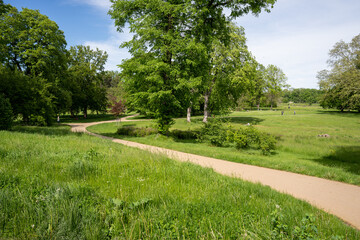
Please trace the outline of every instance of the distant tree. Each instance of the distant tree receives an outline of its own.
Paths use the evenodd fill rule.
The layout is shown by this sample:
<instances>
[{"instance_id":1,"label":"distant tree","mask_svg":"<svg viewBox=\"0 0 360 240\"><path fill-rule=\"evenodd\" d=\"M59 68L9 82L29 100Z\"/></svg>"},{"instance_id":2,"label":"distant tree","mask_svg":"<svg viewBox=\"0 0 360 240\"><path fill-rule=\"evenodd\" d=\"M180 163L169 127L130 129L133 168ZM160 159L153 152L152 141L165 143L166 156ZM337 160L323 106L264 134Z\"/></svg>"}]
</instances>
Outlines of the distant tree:
<instances>
[{"instance_id":1,"label":"distant tree","mask_svg":"<svg viewBox=\"0 0 360 240\"><path fill-rule=\"evenodd\" d=\"M332 70L323 70L318 73L319 84L320 88L324 93L320 103L325 108L336 108L342 111L346 109L360 111L360 34L352 39L348 44L343 41L339 42L329 51L330 59L327 61Z\"/></svg>"},{"instance_id":2,"label":"distant tree","mask_svg":"<svg viewBox=\"0 0 360 240\"><path fill-rule=\"evenodd\" d=\"M323 92L317 89L300 88L296 88L294 89L285 89L282 94L282 101L285 103L291 102L298 103L306 103L310 105L316 103L318 103Z\"/></svg>"},{"instance_id":3,"label":"distant tree","mask_svg":"<svg viewBox=\"0 0 360 240\"><path fill-rule=\"evenodd\" d=\"M281 94L283 88L287 86L286 83L287 78L286 76L281 69L276 66L272 65L268 65L265 70L266 91L266 96L271 108L272 109L274 105L276 106L278 101L279 101Z\"/></svg>"},{"instance_id":4,"label":"distant tree","mask_svg":"<svg viewBox=\"0 0 360 240\"><path fill-rule=\"evenodd\" d=\"M72 114L77 113L81 110L84 114L85 119L87 116L88 109L95 111L106 111L107 102L106 93L106 89L104 85L104 66L108 57L107 53L100 50L99 49L93 50L88 46L79 45L74 47L72 46L69 51L68 72L69 73L67 86L72 95L72 104L70 108Z\"/></svg>"}]
</instances>

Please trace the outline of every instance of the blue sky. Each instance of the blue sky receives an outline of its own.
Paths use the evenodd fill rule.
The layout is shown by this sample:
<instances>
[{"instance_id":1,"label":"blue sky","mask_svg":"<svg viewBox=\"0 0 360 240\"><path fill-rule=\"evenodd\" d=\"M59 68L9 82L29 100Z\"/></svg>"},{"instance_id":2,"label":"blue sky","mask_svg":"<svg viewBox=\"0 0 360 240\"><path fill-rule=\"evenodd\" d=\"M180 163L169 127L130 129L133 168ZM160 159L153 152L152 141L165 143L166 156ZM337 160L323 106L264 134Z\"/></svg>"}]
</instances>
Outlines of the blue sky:
<instances>
[{"instance_id":1,"label":"blue sky","mask_svg":"<svg viewBox=\"0 0 360 240\"><path fill-rule=\"evenodd\" d=\"M256 17L249 15L236 19L237 25L243 26L248 40L247 44L250 50L259 62L265 65L274 64L281 68L288 77L288 83L295 88L317 88L317 81L316 76L318 71L327 68L328 53L335 43L341 40L348 42L356 35L360 34L360 0L278 0L271 13L263 13ZM105 67L109 70L118 70L117 65L121 63L122 59L130 57L126 49L118 49L121 43L130 39L131 35L126 30L122 33L117 32L113 22L107 14L110 4L109 0L5 0L4 3L9 3L18 8L25 7L32 9L39 9L41 13L47 15L50 19L55 21L64 32L69 46L81 44L107 51L109 55L108 63Z\"/></svg>"}]
</instances>

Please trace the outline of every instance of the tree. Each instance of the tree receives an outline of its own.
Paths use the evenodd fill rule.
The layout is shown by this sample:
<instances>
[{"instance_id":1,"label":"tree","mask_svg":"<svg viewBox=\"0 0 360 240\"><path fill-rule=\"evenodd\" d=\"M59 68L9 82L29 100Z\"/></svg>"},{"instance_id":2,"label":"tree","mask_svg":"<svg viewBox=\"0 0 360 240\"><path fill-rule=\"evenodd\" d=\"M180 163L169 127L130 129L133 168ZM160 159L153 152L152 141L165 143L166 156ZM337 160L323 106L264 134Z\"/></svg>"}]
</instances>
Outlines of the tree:
<instances>
[{"instance_id":1,"label":"tree","mask_svg":"<svg viewBox=\"0 0 360 240\"><path fill-rule=\"evenodd\" d=\"M348 44L343 41L336 43L329 53L330 59L328 60L328 64L331 68L331 70L323 70L318 73L319 85L321 90L325 91L320 103L324 108L336 108L342 111L346 109L360 111L360 34L352 39Z\"/></svg>"},{"instance_id":2,"label":"tree","mask_svg":"<svg viewBox=\"0 0 360 240\"><path fill-rule=\"evenodd\" d=\"M181 110L191 106L192 94L199 92L204 92L205 105L208 105L208 94L211 83L211 49L216 38L223 42L229 38L229 29L227 25L229 20L250 12L258 14L263 8L267 10L276 0L258 0L246 2L238 0L234 1L220 0L204 1L172 0L168 1L162 0L136 0L132 1L120 0L112 0L112 7L110 13L119 31L129 22L131 31L136 33L132 40L121 46L128 47L133 57L122 64L122 71L130 96L129 101L130 107L139 108L152 112L157 118L160 132L166 133L173 122L172 116ZM194 61L183 56L191 55L192 51L199 53ZM224 7L229 9L231 14L227 18L223 11ZM186 84L187 79L192 81L196 84ZM199 59L202 64L197 64ZM201 81L201 84L196 83Z\"/></svg>"},{"instance_id":3,"label":"tree","mask_svg":"<svg viewBox=\"0 0 360 240\"><path fill-rule=\"evenodd\" d=\"M287 78L286 76L281 69L276 66L272 65L268 65L265 70L266 89L266 93L267 99L269 102L272 111L273 104L274 105L276 105L281 95L282 90L286 85L287 87L286 82Z\"/></svg>"},{"instance_id":4,"label":"tree","mask_svg":"<svg viewBox=\"0 0 360 240\"><path fill-rule=\"evenodd\" d=\"M7 98L9 98L15 113L22 114L24 122L29 122L31 116L41 119L47 124L51 124L54 111L60 106L67 103L61 103L57 104L54 100L60 93L64 93L60 88L60 84L66 64L66 43L64 35L55 22L51 21L48 17L39 13L39 11L24 8L21 12L7 4L5 8L0 4L3 14L0 15L0 56L1 68L3 91Z\"/></svg>"},{"instance_id":5,"label":"tree","mask_svg":"<svg viewBox=\"0 0 360 240\"><path fill-rule=\"evenodd\" d=\"M182 49L185 49L190 39L185 36L185 28L181 24L185 21L184 4L187 1L172 0L174 1L156 1L152 0L144 1L137 0L133 1L113 1L112 9L110 13L120 31L127 21L130 23L131 31L136 33L132 40L121 45L128 48L133 57L125 61L121 65L122 70L121 77L124 79L126 91L128 95L129 108L152 113L157 119L159 132L167 133L173 121L171 117L178 113L181 108L181 100L183 93L181 85L181 74L179 61L182 59Z\"/></svg>"},{"instance_id":6,"label":"tree","mask_svg":"<svg viewBox=\"0 0 360 240\"><path fill-rule=\"evenodd\" d=\"M322 93L322 91L315 89L299 88L295 88L297 89L285 89L282 94L282 101L285 103L291 102L298 103L307 103L310 105L314 103L318 103L320 98L320 96Z\"/></svg>"},{"instance_id":7,"label":"tree","mask_svg":"<svg viewBox=\"0 0 360 240\"><path fill-rule=\"evenodd\" d=\"M107 102L106 93L106 89L104 85L104 66L108 57L107 53L100 50L99 49L93 50L88 46L79 45L74 47L70 47L68 65L68 73L69 73L67 86L72 95L72 103L70 110L72 114L77 113L82 110L86 119L88 109L95 111L106 111Z\"/></svg>"},{"instance_id":8,"label":"tree","mask_svg":"<svg viewBox=\"0 0 360 240\"><path fill-rule=\"evenodd\" d=\"M211 80L209 83L209 88L204 96L205 99L204 104L204 117L203 121L207 122L210 112L226 112L235 107L238 100L244 92L248 90L250 85L250 80L252 76L254 69L252 65L254 63L251 54L247 49L245 36L244 33L244 29L231 24L230 28L231 30L229 41L227 45L218 41L214 41L214 44L211 56L211 65L213 66L211 70ZM209 107L205 105L209 103Z\"/></svg>"}]
</instances>

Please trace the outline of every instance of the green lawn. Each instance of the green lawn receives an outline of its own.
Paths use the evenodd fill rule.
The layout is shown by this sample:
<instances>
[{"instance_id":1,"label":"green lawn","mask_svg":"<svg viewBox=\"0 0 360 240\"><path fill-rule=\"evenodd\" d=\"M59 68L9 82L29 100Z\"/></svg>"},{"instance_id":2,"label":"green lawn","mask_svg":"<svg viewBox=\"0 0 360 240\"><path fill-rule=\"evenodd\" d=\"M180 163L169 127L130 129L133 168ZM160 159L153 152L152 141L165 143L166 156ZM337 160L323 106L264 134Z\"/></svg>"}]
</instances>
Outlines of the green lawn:
<instances>
[{"instance_id":1,"label":"green lawn","mask_svg":"<svg viewBox=\"0 0 360 240\"><path fill-rule=\"evenodd\" d=\"M211 146L205 143L199 143L194 140L183 141L159 135L153 135L145 137L136 137L120 136L115 133L119 125L113 124L104 124L92 126L88 130L105 135L121 138L128 140L201 155L237 162L278 169L309 175L360 185L360 113L342 113L334 111L325 111L316 106L292 106L290 110L286 107L282 116L281 109L274 111L250 111L234 112L226 117L234 127L249 123L264 131L275 135L280 138L275 154L268 156L263 156L259 151L245 150L239 151L234 148L224 148ZM186 130L199 128L202 124L201 117L193 117L191 123L187 123L185 119L177 119L172 129ZM152 122L141 121L143 122L121 123L137 126L152 126ZM317 136L321 134L329 134L331 138L322 138Z\"/></svg>"},{"instance_id":2,"label":"green lawn","mask_svg":"<svg viewBox=\"0 0 360 240\"><path fill-rule=\"evenodd\" d=\"M160 156L88 135L71 133L68 127L63 126L45 127L16 127L12 132L0 131L0 239L220 239L293 239L312 235L320 239L329 239L333 236L339 236L345 239L360 239L360 233L336 218L317 209L304 202L274 191L267 187L220 175L211 170L188 163L182 163Z\"/></svg>"}]
</instances>

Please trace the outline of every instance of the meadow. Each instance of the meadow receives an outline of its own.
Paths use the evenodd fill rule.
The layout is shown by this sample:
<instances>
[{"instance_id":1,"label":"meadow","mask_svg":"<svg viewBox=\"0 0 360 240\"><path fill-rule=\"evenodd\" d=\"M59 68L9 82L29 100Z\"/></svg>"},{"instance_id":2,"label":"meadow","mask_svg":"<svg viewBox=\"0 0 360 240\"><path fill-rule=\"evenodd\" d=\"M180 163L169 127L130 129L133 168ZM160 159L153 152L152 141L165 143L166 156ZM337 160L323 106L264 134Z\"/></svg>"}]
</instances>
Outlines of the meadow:
<instances>
[{"instance_id":1,"label":"meadow","mask_svg":"<svg viewBox=\"0 0 360 240\"><path fill-rule=\"evenodd\" d=\"M59 126L50 127L27 127L17 126L11 131L0 131L0 239L7 239L308 239L360 239L360 232L350 227L335 217L290 196L276 192L267 187L220 175L211 170L188 163L181 163L162 156L131 148L89 135L71 133L68 126Z\"/></svg>"},{"instance_id":2,"label":"meadow","mask_svg":"<svg viewBox=\"0 0 360 240\"><path fill-rule=\"evenodd\" d=\"M92 126L87 130L105 135L137 142L220 159L277 169L324 178L353 184L360 185L360 114L353 112L342 112L324 110L317 106L292 106L288 110L287 105L274 111L238 111L222 117L235 128L249 123L259 129L278 137L277 151L267 157L258 152L250 150L238 150L234 148L216 147L206 143L200 143L195 140L181 140L170 136L154 135L143 137L122 136L115 133L120 126L128 125L138 127L153 126L154 122L145 121L126 123L109 123ZM178 119L171 129L194 130L202 126L202 118L199 116L191 118L193 122L189 123L183 118ZM327 138L317 135L329 134ZM280 115L283 110L285 115Z\"/></svg>"}]
</instances>

